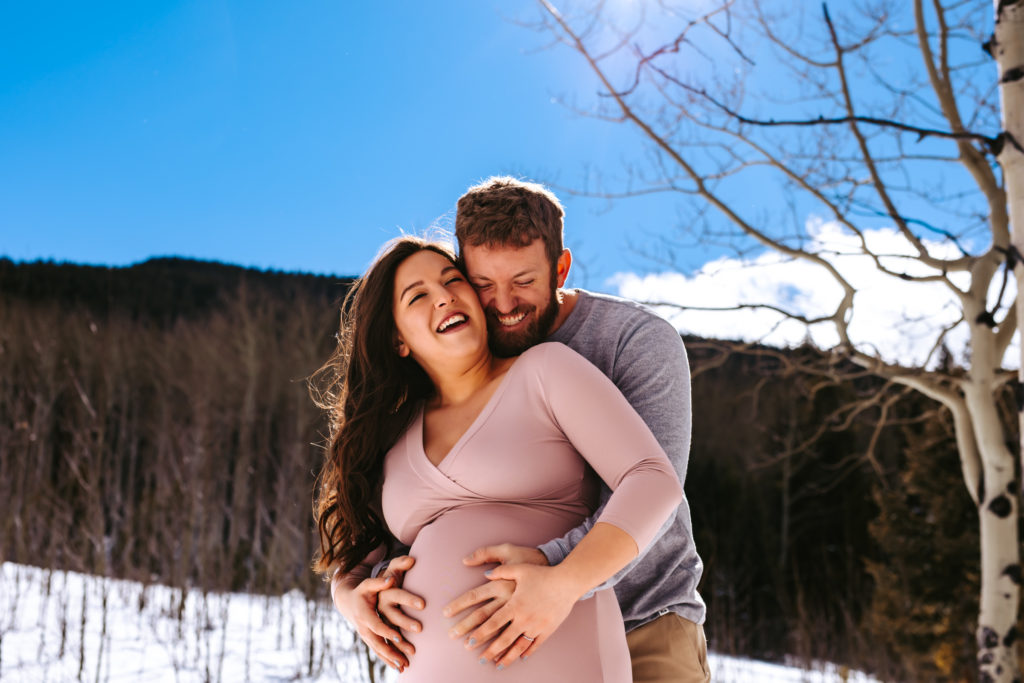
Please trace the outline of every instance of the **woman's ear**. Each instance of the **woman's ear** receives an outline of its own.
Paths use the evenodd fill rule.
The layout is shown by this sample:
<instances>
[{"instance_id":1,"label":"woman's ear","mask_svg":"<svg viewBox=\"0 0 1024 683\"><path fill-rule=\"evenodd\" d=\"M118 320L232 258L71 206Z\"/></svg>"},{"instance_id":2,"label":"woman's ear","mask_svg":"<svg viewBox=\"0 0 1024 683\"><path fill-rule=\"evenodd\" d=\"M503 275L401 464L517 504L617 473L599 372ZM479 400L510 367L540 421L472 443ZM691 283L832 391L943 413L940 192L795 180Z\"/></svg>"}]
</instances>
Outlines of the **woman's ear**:
<instances>
[{"instance_id":1,"label":"woman's ear","mask_svg":"<svg viewBox=\"0 0 1024 683\"><path fill-rule=\"evenodd\" d=\"M404 358L409 356L410 352L408 348L400 337L396 337L395 345L395 349L399 356Z\"/></svg>"}]
</instances>

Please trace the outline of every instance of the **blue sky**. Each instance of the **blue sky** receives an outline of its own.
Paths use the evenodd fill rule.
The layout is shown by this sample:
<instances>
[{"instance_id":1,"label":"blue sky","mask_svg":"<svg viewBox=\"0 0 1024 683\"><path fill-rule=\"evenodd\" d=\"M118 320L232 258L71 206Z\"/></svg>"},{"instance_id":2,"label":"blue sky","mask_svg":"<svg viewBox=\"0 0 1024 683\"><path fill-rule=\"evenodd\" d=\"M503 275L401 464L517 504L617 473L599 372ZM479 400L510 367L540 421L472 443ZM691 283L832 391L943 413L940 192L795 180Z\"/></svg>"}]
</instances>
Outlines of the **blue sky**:
<instances>
[{"instance_id":1,"label":"blue sky","mask_svg":"<svg viewBox=\"0 0 1024 683\"><path fill-rule=\"evenodd\" d=\"M561 97L589 102L598 88L582 63L564 51L544 49L547 37L513 22L538 17L534 3L482 0L436 3L355 3L330 0L290 2L207 0L73 3L4 3L0 18L0 255L19 260L40 259L122 265L161 255L177 255L268 268L342 274L361 273L383 242L403 230L417 233L437 221L450 223L457 197L472 183L494 173L510 173L575 187L588 167L613 171L637 148L638 136L629 128L579 116L557 101ZM661 267L631 252L628 245L650 243L643 234L665 230L675 215L670 201L654 198L616 203L571 198L560 192L567 205L567 242L576 255L572 284L610 291L605 279L620 270L644 272Z\"/></svg>"}]
</instances>

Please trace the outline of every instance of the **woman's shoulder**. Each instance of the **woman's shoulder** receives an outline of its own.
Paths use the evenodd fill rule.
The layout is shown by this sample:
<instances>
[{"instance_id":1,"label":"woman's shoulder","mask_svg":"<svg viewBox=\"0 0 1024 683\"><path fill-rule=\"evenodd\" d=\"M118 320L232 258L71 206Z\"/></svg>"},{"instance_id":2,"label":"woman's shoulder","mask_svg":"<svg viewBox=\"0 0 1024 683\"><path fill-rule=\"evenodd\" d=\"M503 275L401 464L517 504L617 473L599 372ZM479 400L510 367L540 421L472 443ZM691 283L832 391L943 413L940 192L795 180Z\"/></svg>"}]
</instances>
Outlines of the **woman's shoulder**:
<instances>
[{"instance_id":1,"label":"woman's shoulder","mask_svg":"<svg viewBox=\"0 0 1024 683\"><path fill-rule=\"evenodd\" d=\"M561 342L549 341L545 341L532 346L521 354L520 359L535 359L530 362L538 362L542 360L566 358L566 357L579 356L577 352Z\"/></svg>"},{"instance_id":2,"label":"woman's shoulder","mask_svg":"<svg viewBox=\"0 0 1024 683\"><path fill-rule=\"evenodd\" d=\"M535 369L547 374L553 373L558 374L582 365L589 367L593 367L589 361L570 347L560 342L543 342L533 346L522 353L517 362L522 364L525 369Z\"/></svg>"},{"instance_id":3,"label":"woman's shoulder","mask_svg":"<svg viewBox=\"0 0 1024 683\"><path fill-rule=\"evenodd\" d=\"M577 403L581 392L590 394L589 398L595 398L609 391L618 392L611 380L596 366L579 353L564 344L555 342L545 342L530 348L519 357L517 364L522 364L517 381L529 391L538 393L551 404Z\"/></svg>"}]
</instances>

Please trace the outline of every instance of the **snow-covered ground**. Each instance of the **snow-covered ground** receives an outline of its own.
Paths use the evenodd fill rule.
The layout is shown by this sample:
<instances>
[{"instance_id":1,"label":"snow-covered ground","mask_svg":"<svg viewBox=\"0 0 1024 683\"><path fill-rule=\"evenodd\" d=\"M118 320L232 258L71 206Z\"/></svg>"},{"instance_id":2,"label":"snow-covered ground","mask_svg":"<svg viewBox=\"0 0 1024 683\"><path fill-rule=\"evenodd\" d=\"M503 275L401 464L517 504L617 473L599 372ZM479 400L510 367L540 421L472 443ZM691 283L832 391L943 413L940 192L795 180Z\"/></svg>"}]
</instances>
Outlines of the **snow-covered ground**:
<instances>
[{"instance_id":1,"label":"snow-covered ground","mask_svg":"<svg viewBox=\"0 0 1024 683\"><path fill-rule=\"evenodd\" d=\"M0 681L118 681L219 682L250 681L355 682L367 681L364 656L358 651L352 634L327 602L308 600L298 591L277 597L183 591L166 587L4 563L0 567ZM822 683L833 682L869 683L875 679L851 671L844 675L831 665L812 670L711 655L713 681L725 683L734 681Z\"/></svg>"}]
</instances>

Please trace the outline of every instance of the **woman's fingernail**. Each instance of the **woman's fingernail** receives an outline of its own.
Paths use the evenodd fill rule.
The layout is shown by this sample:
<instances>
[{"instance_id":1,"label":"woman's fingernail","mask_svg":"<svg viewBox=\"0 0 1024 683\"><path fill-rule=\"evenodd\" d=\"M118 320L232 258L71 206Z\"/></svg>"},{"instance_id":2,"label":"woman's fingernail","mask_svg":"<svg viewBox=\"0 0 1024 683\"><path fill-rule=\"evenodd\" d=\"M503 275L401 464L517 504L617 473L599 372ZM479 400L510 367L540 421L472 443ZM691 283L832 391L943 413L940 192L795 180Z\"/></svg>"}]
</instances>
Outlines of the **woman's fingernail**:
<instances>
[{"instance_id":1,"label":"woman's fingernail","mask_svg":"<svg viewBox=\"0 0 1024 683\"><path fill-rule=\"evenodd\" d=\"M525 661L526 660L528 659L528 655L525 654L521 656L521 659Z\"/></svg>"},{"instance_id":2,"label":"woman's fingernail","mask_svg":"<svg viewBox=\"0 0 1024 683\"><path fill-rule=\"evenodd\" d=\"M486 577L490 577L492 574L493 570L487 570L483 573Z\"/></svg>"},{"instance_id":3,"label":"woman's fingernail","mask_svg":"<svg viewBox=\"0 0 1024 683\"><path fill-rule=\"evenodd\" d=\"M483 665L483 664L487 664L487 659L485 658L480 658L479 663Z\"/></svg>"},{"instance_id":4,"label":"woman's fingernail","mask_svg":"<svg viewBox=\"0 0 1024 683\"><path fill-rule=\"evenodd\" d=\"M498 671L500 671L504 669L504 665L503 664L499 664L497 668Z\"/></svg>"}]
</instances>

